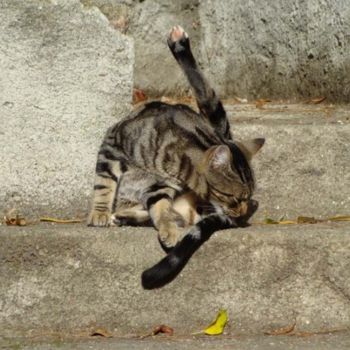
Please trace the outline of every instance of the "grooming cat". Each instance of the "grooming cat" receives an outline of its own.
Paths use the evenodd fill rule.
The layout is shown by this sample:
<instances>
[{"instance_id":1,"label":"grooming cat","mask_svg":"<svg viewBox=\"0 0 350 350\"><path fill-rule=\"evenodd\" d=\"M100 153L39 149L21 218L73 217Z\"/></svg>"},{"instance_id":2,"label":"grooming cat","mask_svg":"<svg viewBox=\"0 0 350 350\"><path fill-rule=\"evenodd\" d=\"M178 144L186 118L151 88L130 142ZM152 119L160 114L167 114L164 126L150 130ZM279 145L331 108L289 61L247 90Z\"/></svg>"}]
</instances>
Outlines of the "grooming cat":
<instances>
[{"instance_id":1,"label":"grooming cat","mask_svg":"<svg viewBox=\"0 0 350 350\"><path fill-rule=\"evenodd\" d=\"M185 74L193 90L200 113L182 104L173 105L157 102L148 103L109 129L99 151L96 172L93 206L87 222L92 226L108 226L114 222L118 224L142 224L150 220L157 229L160 242L164 248L171 251L161 262L143 273L142 280L144 288L149 289L159 287L171 281L181 270L191 256L216 230L244 225L257 208L257 202L251 199L254 188L254 178L249 162L251 158L263 145L264 139L256 139L245 142L233 142L223 105L198 68L191 51L188 36L181 27L177 26L172 29L168 38L168 46ZM181 241L177 242L179 235L178 226L195 224Z\"/></svg>"}]
</instances>

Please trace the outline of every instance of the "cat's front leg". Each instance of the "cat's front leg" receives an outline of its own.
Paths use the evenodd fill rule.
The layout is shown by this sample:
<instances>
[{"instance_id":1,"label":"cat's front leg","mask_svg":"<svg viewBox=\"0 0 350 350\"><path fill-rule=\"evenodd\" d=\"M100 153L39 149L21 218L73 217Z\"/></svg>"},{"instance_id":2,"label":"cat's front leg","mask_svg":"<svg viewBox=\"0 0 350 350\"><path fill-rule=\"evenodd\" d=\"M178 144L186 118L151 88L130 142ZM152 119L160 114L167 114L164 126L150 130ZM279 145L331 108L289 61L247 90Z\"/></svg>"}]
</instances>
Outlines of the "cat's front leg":
<instances>
[{"instance_id":1,"label":"cat's front leg","mask_svg":"<svg viewBox=\"0 0 350 350\"><path fill-rule=\"evenodd\" d=\"M121 175L121 169L120 162L116 160L107 159L105 155L100 151L96 168L96 173L94 187L94 194L91 209L87 221L88 226L105 227L112 225L112 211L117 188L118 180Z\"/></svg>"},{"instance_id":2,"label":"cat's front leg","mask_svg":"<svg viewBox=\"0 0 350 350\"><path fill-rule=\"evenodd\" d=\"M114 180L100 177L97 173L96 176L94 190L94 194L91 211L90 212L87 221L88 226L103 227L110 226L111 220L112 208L117 184Z\"/></svg>"}]
</instances>

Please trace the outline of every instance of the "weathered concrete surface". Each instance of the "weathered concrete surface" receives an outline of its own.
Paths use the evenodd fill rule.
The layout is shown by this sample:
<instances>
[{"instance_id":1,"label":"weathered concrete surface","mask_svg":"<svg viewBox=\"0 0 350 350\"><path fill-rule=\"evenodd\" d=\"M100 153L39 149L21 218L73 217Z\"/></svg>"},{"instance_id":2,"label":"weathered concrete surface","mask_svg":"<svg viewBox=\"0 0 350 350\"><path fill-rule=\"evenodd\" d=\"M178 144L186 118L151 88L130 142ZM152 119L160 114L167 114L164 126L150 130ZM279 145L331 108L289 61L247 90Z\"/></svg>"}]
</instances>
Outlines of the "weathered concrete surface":
<instances>
[{"instance_id":1,"label":"weathered concrete surface","mask_svg":"<svg viewBox=\"0 0 350 350\"><path fill-rule=\"evenodd\" d=\"M292 324L295 320L297 331L314 331L350 328L350 223L326 224L289 226L253 226L245 229L229 230L218 233L194 255L188 265L173 283L159 290L145 292L140 286L140 275L142 270L150 266L163 256L154 230L142 228L126 228L94 229L78 225L69 226L37 225L20 228L0 226L0 328L3 336L51 334L50 332L74 333L102 326L116 335L147 333L155 324L166 324L175 328L179 334L198 331L208 324L220 308L226 308L231 319L226 332L260 332Z\"/></svg>"},{"instance_id":2,"label":"weathered concrete surface","mask_svg":"<svg viewBox=\"0 0 350 350\"><path fill-rule=\"evenodd\" d=\"M169 28L175 24L180 24L189 32L196 55L210 78L222 96L236 95L250 99L258 97L298 99L310 96L324 95L333 100L349 102L350 90L350 8L347 0L302 0L270 2L237 0L218 1L214 0L171 1L157 0L147 1L81 0L85 3L97 5L113 23L118 24L126 33L134 38L136 47L135 85L154 95L161 95L165 93L180 94L186 90L187 86L165 44L165 38Z\"/></svg>"},{"instance_id":3,"label":"weathered concrete surface","mask_svg":"<svg viewBox=\"0 0 350 350\"><path fill-rule=\"evenodd\" d=\"M171 27L179 23L186 28L191 36L193 44L193 49L197 57L201 55L198 51L200 39L199 20L198 10L199 0L161 0L134 1L126 0L119 1L111 0L81 0L81 2L87 5L96 5L107 16L112 24L118 29L134 39L135 45L135 64L134 81L136 87L145 90L147 94L154 96L160 96L170 94L180 95L188 92L189 88L187 82L167 46L166 41L166 37Z\"/></svg>"},{"instance_id":4,"label":"weathered concrete surface","mask_svg":"<svg viewBox=\"0 0 350 350\"><path fill-rule=\"evenodd\" d=\"M322 106L300 105L266 105L261 109L242 104L227 106L231 127L235 138L239 139L259 137L266 137L266 142L260 153L257 154L253 162L257 181L256 199L260 201L260 207L255 216L255 220L267 217L279 218L283 216L293 219L299 216L305 216L326 217L340 215L349 215L350 211L350 112L348 108L336 107L329 105Z\"/></svg>"},{"instance_id":5,"label":"weathered concrete surface","mask_svg":"<svg viewBox=\"0 0 350 350\"><path fill-rule=\"evenodd\" d=\"M339 101L349 102L350 90L350 8L347 0L303 0L291 1L287 0L267 3L261 1L229 0L225 1L203 0L200 7L200 18L202 34L201 44L206 72L217 85L222 94L231 96L235 94L242 97L296 98L321 95Z\"/></svg>"},{"instance_id":6,"label":"weathered concrete surface","mask_svg":"<svg viewBox=\"0 0 350 350\"><path fill-rule=\"evenodd\" d=\"M13 206L21 209L25 213L81 214L86 212L87 203L92 187L97 150L106 128L127 112L131 100L133 53L132 39L125 37L112 28L106 18L96 8L84 9L78 0L50 1L1 0L0 5L0 119L0 146L1 172L0 211Z\"/></svg>"},{"instance_id":7,"label":"weathered concrete surface","mask_svg":"<svg viewBox=\"0 0 350 350\"><path fill-rule=\"evenodd\" d=\"M157 336L156 338L136 339L115 338L111 339L95 339L75 341L70 341L59 339L48 341L40 341L32 342L29 340L4 340L3 343L8 349L39 350L50 350L54 349L67 350L84 350L88 349L101 350L165 350L176 349L189 350L206 349L225 350L229 349L250 350L348 350L350 347L350 336L349 332L341 332L341 333L305 336L301 337L293 336L279 336L275 337L267 336L240 336L228 337L224 336L214 337L200 337L194 338L174 337L167 337Z\"/></svg>"}]
</instances>

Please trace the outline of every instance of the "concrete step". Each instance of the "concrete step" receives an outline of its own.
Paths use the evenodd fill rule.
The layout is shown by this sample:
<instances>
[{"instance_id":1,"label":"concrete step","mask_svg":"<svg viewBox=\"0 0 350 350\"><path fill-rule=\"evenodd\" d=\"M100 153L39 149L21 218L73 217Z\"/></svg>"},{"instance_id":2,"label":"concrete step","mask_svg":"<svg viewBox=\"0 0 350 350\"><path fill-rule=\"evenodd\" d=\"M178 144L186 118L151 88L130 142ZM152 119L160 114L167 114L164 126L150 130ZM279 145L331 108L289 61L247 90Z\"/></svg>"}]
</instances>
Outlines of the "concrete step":
<instances>
[{"instance_id":1,"label":"concrete step","mask_svg":"<svg viewBox=\"0 0 350 350\"><path fill-rule=\"evenodd\" d=\"M213 350L221 350L233 349L246 350L348 350L350 346L350 332L339 332L341 333L303 336L279 336L275 337L262 335L248 336L237 335L231 336L207 337L189 337L179 336L165 337L159 336L155 338L138 339L132 338L103 338L71 340L59 338L49 339L37 339L33 340L25 339L7 339L0 342L4 349L39 350L51 350L55 349L64 350L84 350L88 349L101 350L175 350L179 349L186 350Z\"/></svg>"},{"instance_id":2,"label":"concrete step","mask_svg":"<svg viewBox=\"0 0 350 350\"><path fill-rule=\"evenodd\" d=\"M273 217L278 218L283 216L293 218L300 215L322 217L341 215L348 215L350 211L350 110L349 106L294 104L264 104L263 108L257 108L253 105L241 104L226 104L233 134L238 139L254 137L266 137L266 142L260 153L257 154L253 162L255 169L257 184L256 198L260 204L260 208L255 218Z\"/></svg>"},{"instance_id":3,"label":"concrete step","mask_svg":"<svg viewBox=\"0 0 350 350\"><path fill-rule=\"evenodd\" d=\"M226 106L235 138L240 139L264 136L267 142L253 161L257 182L256 198L260 203L260 208L255 216L256 220L268 217L278 218L282 216L293 218L300 215L322 217L350 214L350 106L291 104L267 104L259 109L251 104L233 104L227 100ZM81 168L80 155L68 161L51 162L53 148L45 148L45 161L40 152L33 151L25 172L20 172L21 178L11 171L22 167L24 154L19 147L12 146L11 152L15 154L1 175L3 191L0 195L0 209L4 210L14 207L20 209L24 215L35 216L49 215L64 216L70 218L77 215L84 217L87 213L93 184L93 170L95 166L95 157L91 149L96 152L99 140L95 138L95 146L89 150L89 160L84 161L87 167ZM100 135L113 122L98 125ZM49 171L33 167L32 160ZM57 164L61 167L60 172L56 172ZM89 135L88 131L84 132L84 139ZM38 187L32 184L38 179ZM9 144L2 150L5 154ZM47 176L52 173L56 173L54 177ZM66 154L61 155L66 159Z\"/></svg>"},{"instance_id":4,"label":"concrete step","mask_svg":"<svg viewBox=\"0 0 350 350\"><path fill-rule=\"evenodd\" d=\"M88 228L83 225L35 225L24 227L0 227L0 328L3 336L17 336L41 334L49 332L71 333L88 330L95 327L103 327L118 335L147 333L155 324L166 324L176 329L180 333L188 334L202 329L209 324L220 308L227 308L230 320L227 332L257 333L295 323L298 331L320 331L350 328L350 223L325 223L312 225L256 225L246 228L218 232L193 256L188 265L174 282L159 290L147 291L143 290L140 283L140 273L158 261L163 255L156 239L156 232L151 228L133 228L127 227L103 229Z\"/></svg>"}]
</instances>

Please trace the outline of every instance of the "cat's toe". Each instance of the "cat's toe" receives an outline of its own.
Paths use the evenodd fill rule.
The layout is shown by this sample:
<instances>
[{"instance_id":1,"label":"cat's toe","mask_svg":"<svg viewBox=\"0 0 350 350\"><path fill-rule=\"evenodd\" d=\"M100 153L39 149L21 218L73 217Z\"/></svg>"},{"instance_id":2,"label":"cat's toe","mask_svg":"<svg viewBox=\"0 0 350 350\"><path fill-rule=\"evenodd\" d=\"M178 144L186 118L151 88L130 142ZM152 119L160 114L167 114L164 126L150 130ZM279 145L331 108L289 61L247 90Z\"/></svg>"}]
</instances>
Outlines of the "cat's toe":
<instances>
[{"instance_id":1,"label":"cat's toe","mask_svg":"<svg viewBox=\"0 0 350 350\"><path fill-rule=\"evenodd\" d=\"M158 234L158 241L163 251L167 254L175 247L173 246L169 246L171 247L166 246L164 242L160 239L159 235Z\"/></svg>"},{"instance_id":2,"label":"cat's toe","mask_svg":"<svg viewBox=\"0 0 350 350\"><path fill-rule=\"evenodd\" d=\"M168 223L168 224L161 227L160 227L159 231L158 238L163 249L167 251L168 250L174 247L177 243L180 236L180 232L178 229L177 225L174 223Z\"/></svg>"},{"instance_id":3,"label":"cat's toe","mask_svg":"<svg viewBox=\"0 0 350 350\"><path fill-rule=\"evenodd\" d=\"M169 236L165 238L163 237L159 237L159 239L162 245L169 249L173 248L176 244L177 242L177 238L173 236Z\"/></svg>"},{"instance_id":4,"label":"cat's toe","mask_svg":"<svg viewBox=\"0 0 350 350\"><path fill-rule=\"evenodd\" d=\"M96 211L92 211L89 216L87 221L87 225L89 226L96 227L106 227L110 226L111 222L111 214L106 212L101 212L103 213Z\"/></svg>"},{"instance_id":5,"label":"cat's toe","mask_svg":"<svg viewBox=\"0 0 350 350\"><path fill-rule=\"evenodd\" d=\"M182 39L187 39L188 37L188 35L180 25L175 25L170 31L169 36L169 40L173 42L176 42Z\"/></svg>"}]
</instances>

